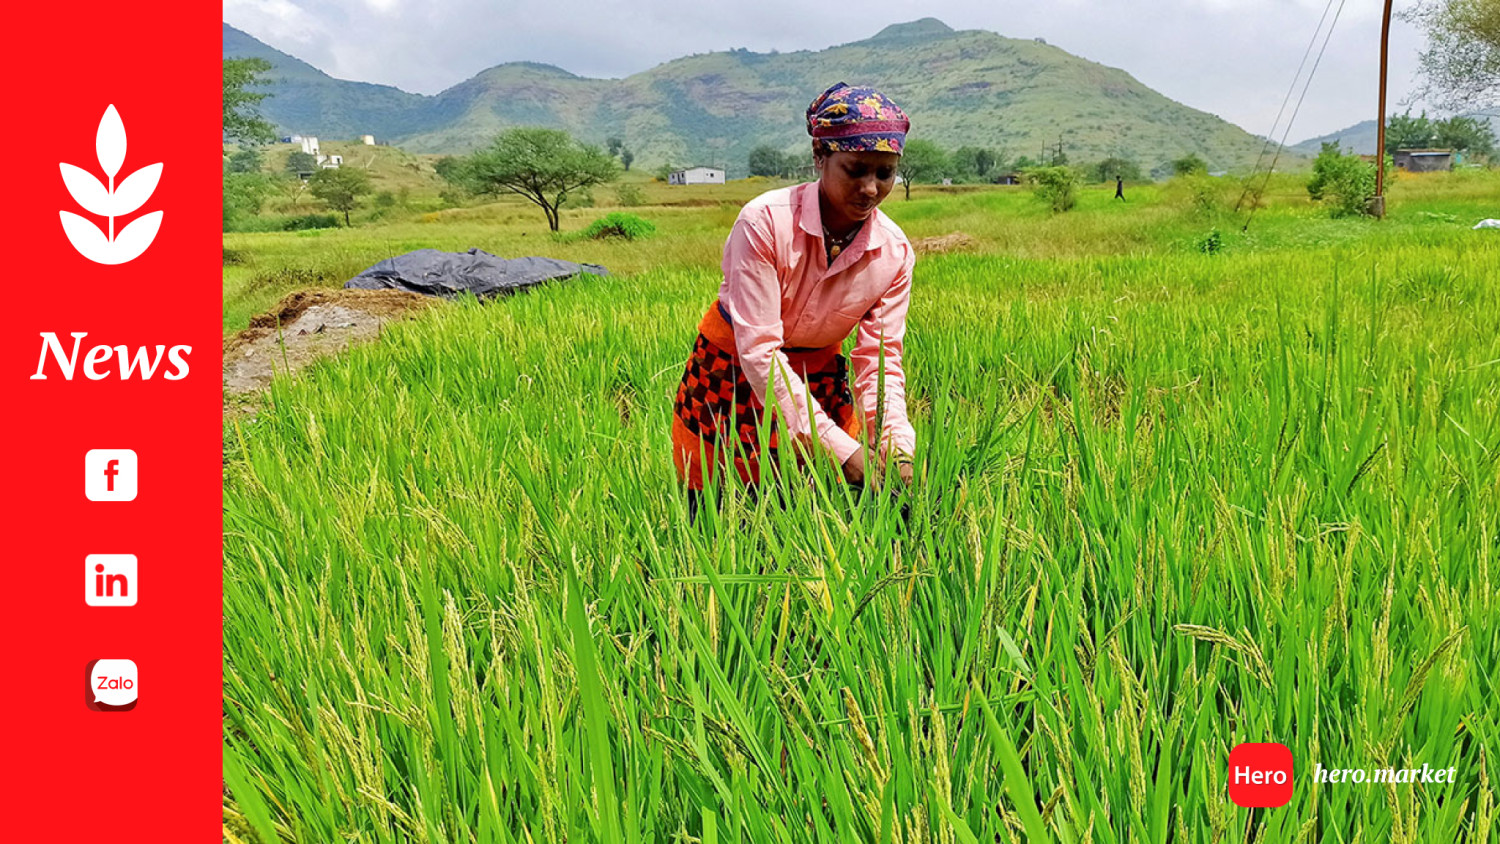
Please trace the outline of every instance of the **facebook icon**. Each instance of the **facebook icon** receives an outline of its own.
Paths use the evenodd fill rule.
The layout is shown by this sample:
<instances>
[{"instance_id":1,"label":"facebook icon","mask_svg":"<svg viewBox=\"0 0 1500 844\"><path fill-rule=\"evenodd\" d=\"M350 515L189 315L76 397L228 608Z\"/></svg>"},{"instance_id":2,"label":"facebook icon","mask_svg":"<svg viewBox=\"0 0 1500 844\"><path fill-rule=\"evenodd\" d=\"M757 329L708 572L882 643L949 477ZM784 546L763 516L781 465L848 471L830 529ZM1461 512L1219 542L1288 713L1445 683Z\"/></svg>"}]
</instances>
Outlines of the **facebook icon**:
<instances>
[{"instance_id":1,"label":"facebook icon","mask_svg":"<svg viewBox=\"0 0 1500 844\"><path fill-rule=\"evenodd\" d=\"M92 501L130 501L135 499L137 492L137 457L132 449L95 449L87 452L85 463L85 489L87 498Z\"/></svg>"}]
</instances>

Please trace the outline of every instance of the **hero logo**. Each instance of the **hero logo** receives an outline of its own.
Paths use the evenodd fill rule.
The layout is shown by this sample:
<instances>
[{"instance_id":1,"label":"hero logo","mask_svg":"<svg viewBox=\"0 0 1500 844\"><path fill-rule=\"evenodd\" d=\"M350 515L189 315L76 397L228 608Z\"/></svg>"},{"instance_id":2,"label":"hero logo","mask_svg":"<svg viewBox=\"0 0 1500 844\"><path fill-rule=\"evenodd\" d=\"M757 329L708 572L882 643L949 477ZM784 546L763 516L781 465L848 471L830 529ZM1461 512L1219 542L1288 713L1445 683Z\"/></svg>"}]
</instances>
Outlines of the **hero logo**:
<instances>
[{"instance_id":1,"label":"hero logo","mask_svg":"<svg viewBox=\"0 0 1500 844\"><path fill-rule=\"evenodd\" d=\"M109 378L113 375L111 360L118 358L119 380L129 380L139 372L140 380L149 380L161 369L164 380L175 381L184 379L189 373L188 355L193 349L187 345L155 345L153 354L147 347L138 347L133 352L129 346L95 345L83 355L83 373L86 378L97 381ZM40 332L42 343L36 372L30 376L30 380L46 380L49 353L65 380L72 380L78 363L82 339L87 336L87 332L72 332L72 352L65 351L55 332ZM162 368L164 357L168 366Z\"/></svg>"},{"instance_id":2,"label":"hero logo","mask_svg":"<svg viewBox=\"0 0 1500 844\"><path fill-rule=\"evenodd\" d=\"M90 172L67 163L60 163L61 176L70 195L87 212L108 219L107 233L90 220L67 211L60 211L61 224L71 244L84 257L99 264L114 265L126 263L138 257L152 244L161 224L163 211L156 211L141 215L116 233L116 218L132 214L148 201L156 188L163 169L163 163L151 164L130 174L117 187L115 177L124 163L127 141L123 122L112 103L102 117L96 133L96 154L100 168L107 178L107 185Z\"/></svg>"}]
</instances>

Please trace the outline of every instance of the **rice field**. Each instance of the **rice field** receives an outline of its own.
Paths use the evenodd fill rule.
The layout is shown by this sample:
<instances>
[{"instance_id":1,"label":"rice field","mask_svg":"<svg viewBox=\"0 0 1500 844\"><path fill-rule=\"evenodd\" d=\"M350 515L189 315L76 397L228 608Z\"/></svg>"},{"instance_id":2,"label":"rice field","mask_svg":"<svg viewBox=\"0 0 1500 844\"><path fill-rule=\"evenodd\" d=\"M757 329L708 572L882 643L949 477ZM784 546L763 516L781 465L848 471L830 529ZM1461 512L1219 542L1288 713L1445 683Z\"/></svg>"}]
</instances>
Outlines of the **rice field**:
<instances>
[{"instance_id":1,"label":"rice field","mask_svg":"<svg viewBox=\"0 0 1500 844\"><path fill-rule=\"evenodd\" d=\"M1398 181L1387 221L1328 220L1291 181L1278 185L1246 234L1227 211L1197 210L1172 187L1139 186L1124 207L1091 189L1074 212L1054 218L1024 191L920 192L882 206L915 238L963 230L978 250L918 258L906 360L919 449L916 484L858 495L821 470L752 501L731 489L691 525L668 458L671 401L699 320L720 282L716 259L736 206L636 208L662 231L642 243L551 243L520 207L500 206L340 233L226 236L226 331L300 277L332 285L386 255L423 245L599 261L615 270L487 304L466 301L387 328L380 341L275 383L261 413L225 428L224 839L308 842L1491 842L1500 838L1500 289L1500 234L1467 228L1500 212L1500 180L1490 173ZM1242 809L1227 799L1228 751L1244 741L1284 742L1296 757L1294 797L1283 808ZM1451 784L1313 783L1313 768L1422 768L1455 768ZM563 217L574 230L605 212L592 209Z\"/></svg>"}]
</instances>

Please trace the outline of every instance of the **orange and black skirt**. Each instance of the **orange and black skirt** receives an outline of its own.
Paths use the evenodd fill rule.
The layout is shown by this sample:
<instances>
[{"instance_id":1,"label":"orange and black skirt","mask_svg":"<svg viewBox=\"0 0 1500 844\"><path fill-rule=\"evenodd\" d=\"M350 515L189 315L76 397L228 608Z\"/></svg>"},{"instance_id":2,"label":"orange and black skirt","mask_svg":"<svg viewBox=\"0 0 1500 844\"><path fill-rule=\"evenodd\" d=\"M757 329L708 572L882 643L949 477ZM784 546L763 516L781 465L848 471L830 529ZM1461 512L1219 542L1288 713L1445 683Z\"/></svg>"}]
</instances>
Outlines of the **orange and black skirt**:
<instances>
[{"instance_id":1,"label":"orange and black skirt","mask_svg":"<svg viewBox=\"0 0 1500 844\"><path fill-rule=\"evenodd\" d=\"M723 306L716 300L700 323L698 335L677 392L672 425L673 457L679 480L692 490L702 490L706 478L713 479L715 468L728 462L730 457L742 483L759 484L760 427L764 410L754 402L753 390L740 369L733 330ZM838 342L819 349L783 347L793 371L802 378L812 396L831 420L857 439L862 426L847 378L848 365ZM773 413L767 440L771 465L776 465L780 426Z\"/></svg>"}]
</instances>

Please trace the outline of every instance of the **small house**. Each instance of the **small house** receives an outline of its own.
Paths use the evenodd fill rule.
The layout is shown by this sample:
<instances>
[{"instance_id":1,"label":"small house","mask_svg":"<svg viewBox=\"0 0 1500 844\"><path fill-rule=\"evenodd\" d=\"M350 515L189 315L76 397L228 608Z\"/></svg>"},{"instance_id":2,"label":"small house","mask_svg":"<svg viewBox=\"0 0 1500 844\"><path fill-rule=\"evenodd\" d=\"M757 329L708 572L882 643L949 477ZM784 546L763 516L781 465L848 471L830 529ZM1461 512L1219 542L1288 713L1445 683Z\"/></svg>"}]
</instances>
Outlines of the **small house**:
<instances>
[{"instance_id":1,"label":"small house","mask_svg":"<svg viewBox=\"0 0 1500 844\"><path fill-rule=\"evenodd\" d=\"M318 155L316 159L320 167L324 169L337 169L343 164L343 156L335 154L326 156Z\"/></svg>"},{"instance_id":2,"label":"small house","mask_svg":"<svg viewBox=\"0 0 1500 844\"><path fill-rule=\"evenodd\" d=\"M317 137L305 136L299 139L301 147L301 151L306 154L315 156L319 156L319 145Z\"/></svg>"},{"instance_id":3,"label":"small house","mask_svg":"<svg viewBox=\"0 0 1500 844\"><path fill-rule=\"evenodd\" d=\"M725 171L721 169L699 166L679 170L673 171L669 174L668 183L672 185L711 184L725 184Z\"/></svg>"},{"instance_id":4,"label":"small house","mask_svg":"<svg viewBox=\"0 0 1500 844\"><path fill-rule=\"evenodd\" d=\"M368 145L372 146L375 145L375 139L373 135L369 134L361 135L361 139L364 145Z\"/></svg>"},{"instance_id":5,"label":"small house","mask_svg":"<svg viewBox=\"0 0 1500 844\"><path fill-rule=\"evenodd\" d=\"M1409 172L1427 172L1452 170L1453 166L1453 151L1449 149L1401 149L1392 154L1395 166Z\"/></svg>"}]
</instances>

